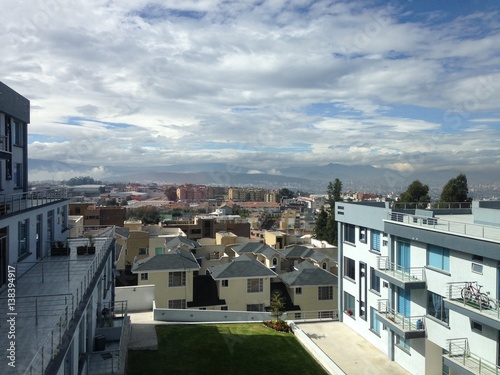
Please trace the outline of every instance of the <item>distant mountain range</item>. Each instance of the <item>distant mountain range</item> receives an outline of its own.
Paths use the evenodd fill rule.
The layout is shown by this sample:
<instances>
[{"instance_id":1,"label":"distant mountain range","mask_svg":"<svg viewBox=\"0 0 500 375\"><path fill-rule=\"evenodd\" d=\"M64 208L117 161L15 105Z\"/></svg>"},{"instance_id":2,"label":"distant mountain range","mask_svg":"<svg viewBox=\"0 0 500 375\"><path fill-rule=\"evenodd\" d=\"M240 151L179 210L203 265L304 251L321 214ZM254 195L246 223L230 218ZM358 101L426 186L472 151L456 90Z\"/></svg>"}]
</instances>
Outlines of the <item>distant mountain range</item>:
<instances>
[{"instance_id":1,"label":"distant mountain range","mask_svg":"<svg viewBox=\"0 0 500 375\"><path fill-rule=\"evenodd\" d=\"M93 175L94 170L98 167L81 164L71 164L53 161L29 159L29 174L36 177L46 175L46 180L50 180L55 176L62 174L71 176L66 178L88 175L107 182L151 182L177 184L187 183L226 186L249 186L262 187L271 189L285 187L294 190L299 190L315 193L325 193L328 183L338 177L342 182L344 190L362 191L386 194L392 192L398 193L404 190L413 181L417 179L430 186L431 193L439 191L449 179L457 176L461 172L452 170L417 172L406 172L402 173L392 170L363 165L353 165L349 166L332 163L324 165L308 166L302 166L280 169L278 174L257 173L248 168L219 163L184 164L148 167L110 166L99 167L100 172L104 171L104 175L99 177ZM485 170L480 172L472 172L466 173L469 183L469 187L481 185L493 185L500 186L500 171Z\"/></svg>"}]
</instances>

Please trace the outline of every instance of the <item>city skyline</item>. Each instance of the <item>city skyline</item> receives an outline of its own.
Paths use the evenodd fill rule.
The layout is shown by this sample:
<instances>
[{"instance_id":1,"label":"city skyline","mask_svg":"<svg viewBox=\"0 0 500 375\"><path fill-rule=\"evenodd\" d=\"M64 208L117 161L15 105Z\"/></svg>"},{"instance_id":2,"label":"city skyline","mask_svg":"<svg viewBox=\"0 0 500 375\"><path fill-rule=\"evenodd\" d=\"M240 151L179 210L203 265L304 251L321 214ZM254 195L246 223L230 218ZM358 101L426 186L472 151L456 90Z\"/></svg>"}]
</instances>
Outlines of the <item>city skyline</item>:
<instances>
[{"instance_id":1,"label":"city skyline","mask_svg":"<svg viewBox=\"0 0 500 375\"><path fill-rule=\"evenodd\" d=\"M6 42L0 76L2 81L31 100L31 116L28 139L30 158L89 165L89 174L99 179L107 175L106 165L154 166L209 162L249 167L248 173L281 174L283 168L334 163L376 166L411 175L413 171L449 169L467 171L489 169L498 171L500 150L495 142L500 136L499 7L495 1L461 1L451 4L422 1L234 1L159 2L137 1L97 1L89 4L82 1L56 0L47 3L6 1L4 22L0 28Z\"/></svg>"}]
</instances>

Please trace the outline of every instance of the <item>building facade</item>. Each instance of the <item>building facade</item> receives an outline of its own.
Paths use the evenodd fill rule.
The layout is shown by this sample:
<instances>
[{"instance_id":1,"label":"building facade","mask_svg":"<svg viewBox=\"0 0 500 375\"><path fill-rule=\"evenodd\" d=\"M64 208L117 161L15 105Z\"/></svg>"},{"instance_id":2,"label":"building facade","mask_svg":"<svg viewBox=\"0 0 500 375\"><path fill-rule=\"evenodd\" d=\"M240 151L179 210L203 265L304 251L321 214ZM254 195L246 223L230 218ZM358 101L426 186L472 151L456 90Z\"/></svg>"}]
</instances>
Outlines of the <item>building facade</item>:
<instances>
[{"instance_id":1,"label":"building facade","mask_svg":"<svg viewBox=\"0 0 500 375\"><path fill-rule=\"evenodd\" d=\"M339 299L340 319L412 374L480 374L500 372L500 318L499 309L500 287L500 202L474 202L449 208L408 209L387 203L364 202L354 203L338 202L335 207L336 217L339 223Z\"/></svg>"}]
</instances>

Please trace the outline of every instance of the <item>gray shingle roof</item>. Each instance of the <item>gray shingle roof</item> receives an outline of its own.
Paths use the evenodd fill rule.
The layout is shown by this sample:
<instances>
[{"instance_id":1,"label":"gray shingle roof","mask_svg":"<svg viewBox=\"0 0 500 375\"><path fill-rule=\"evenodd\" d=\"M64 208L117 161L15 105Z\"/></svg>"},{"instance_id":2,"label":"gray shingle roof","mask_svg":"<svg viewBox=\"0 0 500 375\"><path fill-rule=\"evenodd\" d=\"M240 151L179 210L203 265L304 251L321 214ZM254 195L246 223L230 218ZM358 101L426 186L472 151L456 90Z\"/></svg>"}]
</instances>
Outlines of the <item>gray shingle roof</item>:
<instances>
[{"instance_id":1,"label":"gray shingle roof","mask_svg":"<svg viewBox=\"0 0 500 375\"><path fill-rule=\"evenodd\" d=\"M253 277L277 276L274 272L258 261L249 257L246 255L242 255L236 258L231 262L223 265L211 266L209 269L214 279L244 278Z\"/></svg>"},{"instance_id":2,"label":"gray shingle roof","mask_svg":"<svg viewBox=\"0 0 500 375\"><path fill-rule=\"evenodd\" d=\"M166 247L169 249L173 249L179 246L180 245L186 245L191 249L200 248L201 246L198 242L188 238L181 236L177 236L179 237L175 237L167 242L166 243Z\"/></svg>"},{"instance_id":3,"label":"gray shingle roof","mask_svg":"<svg viewBox=\"0 0 500 375\"><path fill-rule=\"evenodd\" d=\"M247 253L258 254L263 254L265 257L270 258L274 255L280 255L280 253L271 247L265 244L258 242L248 242L248 243L232 246L232 248L236 253L241 254Z\"/></svg>"},{"instance_id":4,"label":"gray shingle roof","mask_svg":"<svg viewBox=\"0 0 500 375\"><path fill-rule=\"evenodd\" d=\"M306 261L304 261L298 265L296 270L282 274L278 277L288 286L309 286L334 285L338 283L338 278L334 275L329 272Z\"/></svg>"},{"instance_id":5,"label":"gray shingle roof","mask_svg":"<svg viewBox=\"0 0 500 375\"><path fill-rule=\"evenodd\" d=\"M134 273L143 272L177 270L199 270L200 267L193 254L181 249L175 249L177 250L164 254L159 254L147 259L143 262L133 266L132 272Z\"/></svg>"},{"instance_id":6,"label":"gray shingle roof","mask_svg":"<svg viewBox=\"0 0 500 375\"><path fill-rule=\"evenodd\" d=\"M115 233L123 237L128 238L130 234L130 232L129 228L119 227L115 227Z\"/></svg>"},{"instance_id":7,"label":"gray shingle roof","mask_svg":"<svg viewBox=\"0 0 500 375\"><path fill-rule=\"evenodd\" d=\"M304 246L300 246L296 245L298 246L293 246L285 248L283 252L286 258L305 258L310 256L314 250Z\"/></svg>"}]
</instances>

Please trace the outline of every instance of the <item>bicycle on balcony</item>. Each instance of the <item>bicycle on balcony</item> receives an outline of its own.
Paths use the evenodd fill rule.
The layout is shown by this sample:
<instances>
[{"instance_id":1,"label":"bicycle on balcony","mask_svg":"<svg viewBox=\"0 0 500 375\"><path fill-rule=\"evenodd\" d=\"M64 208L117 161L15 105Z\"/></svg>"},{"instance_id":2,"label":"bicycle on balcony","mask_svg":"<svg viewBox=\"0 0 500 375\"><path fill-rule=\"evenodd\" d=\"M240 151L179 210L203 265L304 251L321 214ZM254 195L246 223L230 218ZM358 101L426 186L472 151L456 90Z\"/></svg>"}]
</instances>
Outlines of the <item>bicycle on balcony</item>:
<instances>
[{"instance_id":1,"label":"bicycle on balcony","mask_svg":"<svg viewBox=\"0 0 500 375\"><path fill-rule=\"evenodd\" d=\"M466 303L471 302L476 304L482 309L486 309L495 308L494 304L486 293L481 292L482 285L478 285L477 282L466 282L465 286L461 291L461 296L465 304Z\"/></svg>"}]
</instances>

